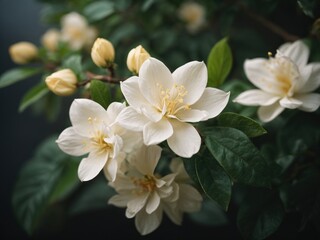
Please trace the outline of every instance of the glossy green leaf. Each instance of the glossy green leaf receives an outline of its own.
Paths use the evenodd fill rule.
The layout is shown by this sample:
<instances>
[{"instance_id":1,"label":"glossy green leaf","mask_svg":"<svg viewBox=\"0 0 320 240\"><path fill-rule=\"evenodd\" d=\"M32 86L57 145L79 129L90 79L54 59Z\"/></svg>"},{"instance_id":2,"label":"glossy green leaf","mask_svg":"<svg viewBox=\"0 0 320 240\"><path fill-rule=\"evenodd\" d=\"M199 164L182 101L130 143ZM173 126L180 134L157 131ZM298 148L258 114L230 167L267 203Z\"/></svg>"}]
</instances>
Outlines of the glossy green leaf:
<instances>
[{"instance_id":1,"label":"glossy green leaf","mask_svg":"<svg viewBox=\"0 0 320 240\"><path fill-rule=\"evenodd\" d=\"M231 50L227 42L227 38L223 38L223 39L216 43L211 50L209 54L207 62L208 72L208 86L211 87L217 87L223 84L223 83L230 72L232 65L233 60L232 59L232 55Z\"/></svg>"},{"instance_id":2,"label":"glossy green leaf","mask_svg":"<svg viewBox=\"0 0 320 240\"><path fill-rule=\"evenodd\" d=\"M114 13L114 5L112 2L100 1L96 1L98 2L93 2L85 7L84 12L84 14L87 18L89 22L92 22L100 20Z\"/></svg>"},{"instance_id":3,"label":"glossy green leaf","mask_svg":"<svg viewBox=\"0 0 320 240\"><path fill-rule=\"evenodd\" d=\"M14 68L7 71L3 73L0 77L0 88L2 88L13 84L17 82L37 74L42 70L38 68L24 67L20 67L22 68Z\"/></svg>"},{"instance_id":4,"label":"glossy green leaf","mask_svg":"<svg viewBox=\"0 0 320 240\"><path fill-rule=\"evenodd\" d=\"M269 190L261 189L254 189L256 190L246 195L240 206L238 213L237 220L238 226L242 235L243 235L244 239L259 240L265 239L276 231L280 225L283 219L284 215L284 211L280 200L277 193Z\"/></svg>"},{"instance_id":5,"label":"glossy green leaf","mask_svg":"<svg viewBox=\"0 0 320 240\"><path fill-rule=\"evenodd\" d=\"M225 210L229 209L228 208L231 197L231 190L232 184L230 178L216 160L215 160L207 149L203 154L199 155L194 155L195 163L195 167L198 179L201 186L203 190L209 198L215 201Z\"/></svg>"},{"instance_id":6,"label":"glossy green leaf","mask_svg":"<svg viewBox=\"0 0 320 240\"><path fill-rule=\"evenodd\" d=\"M269 161L265 159L256 147L244 133L237 129L224 127L212 127L205 138L205 142L212 155L213 155L228 174L234 181L256 186L270 186L271 181L279 172L279 166L273 161Z\"/></svg>"},{"instance_id":7,"label":"glossy green leaf","mask_svg":"<svg viewBox=\"0 0 320 240\"><path fill-rule=\"evenodd\" d=\"M32 88L25 94L20 103L19 109L19 113L23 111L32 104L36 102L46 95L49 91L49 90L45 84L45 83L42 82Z\"/></svg>"},{"instance_id":8,"label":"glossy green leaf","mask_svg":"<svg viewBox=\"0 0 320 240\"><path fill-rule=\"evenodd\" d=\"M267 132L259 123L248 117L243 116L235 113L227 112L219 115L217 119L218 121L218 125L224 127L228 127L235 128L243 132L249 137L255 137L260 136L267 133Z\"/></svg>"},{"instance_id":9,"label":"glossy green leaf","mask_svg":"<svg viewBox=\"0 0 320 240\"><path fill-rule=\"evenodd\" d=\"M78 161L72 159L61 151L55 142L58 137L54 136L46 140L40 145L32 159L22 168L14 188L12 200L15 214L19 222L30 235L36 230L38 225L48 206L52 203L66 196L79 182L76 172Z\"/></svg>"},{"instance_id":10,"label":"glossy green leaf","mask_svg":"<svg viewBox=\"0 0 320 240\"><path fill-rule=\"evenodd\" d=\"M106 83L103 82L98 80L92 80L90 84L91 97L93 101L97 102L98 103L105 108L107 108L111 101L111 95L110 90Z\"/></svg>"}]
</instances>

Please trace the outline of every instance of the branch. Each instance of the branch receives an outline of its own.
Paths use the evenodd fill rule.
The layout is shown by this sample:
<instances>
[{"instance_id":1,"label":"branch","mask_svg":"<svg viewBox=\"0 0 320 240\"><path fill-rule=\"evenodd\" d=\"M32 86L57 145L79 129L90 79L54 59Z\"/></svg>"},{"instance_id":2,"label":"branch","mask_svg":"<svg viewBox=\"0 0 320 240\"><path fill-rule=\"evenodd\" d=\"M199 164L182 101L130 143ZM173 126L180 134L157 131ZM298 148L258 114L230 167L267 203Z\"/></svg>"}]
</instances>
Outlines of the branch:
<instances>
[{"instance_id":1,"label":"branch","mask_svg":"<svg viewBox=\"0 0 320 240\"><path fill-rule=\"evenodd\" d=\"M242 4L239 4L240 8L244 13L252 19L259 23L274 33L278 35L284 39L285 41L292 42L297 40L301 38L297 36L289 33L285 30L284 29L265 18L263 16L259 15L252 11Z\"/></svg>"}]
</instances>

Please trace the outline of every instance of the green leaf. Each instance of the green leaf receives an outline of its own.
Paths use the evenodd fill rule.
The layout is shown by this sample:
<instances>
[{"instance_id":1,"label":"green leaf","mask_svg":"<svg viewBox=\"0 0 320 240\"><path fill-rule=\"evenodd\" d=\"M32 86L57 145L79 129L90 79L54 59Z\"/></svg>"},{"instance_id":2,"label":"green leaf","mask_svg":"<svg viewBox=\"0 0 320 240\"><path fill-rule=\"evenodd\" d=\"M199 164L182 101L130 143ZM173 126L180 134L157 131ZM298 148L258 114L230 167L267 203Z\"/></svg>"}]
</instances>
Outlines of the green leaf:
<instances>
[{"instance_id":1,"label":"green leaf","mask_svg":"<svg viewBox=\"0 0 320 240\"><path fill-rule=\"evenodd\" d=\"M260 136L266 133L268 132L259 124L259 123L248 117L243 116L235 113L227 112L219 115L217 119L218 121L218 125L224 127L228 127L235 128L243 132L249 137L255 137Z\"/></svg>"},{"instance_id":2,"label":"green leaf","mask_svg":"<svg viewBox=\"0 0 320 240\"><path fill-rule=\"evenodd\" d=\"M3 73L0 77L0 88L2 88L13 84L17 82L25 79L39 73L42 70L38 68L25 67L23 68L14 68L7 71Z\"/></svg>"},{"instance_id":3,"label":"green leaf","mask_svg":"<svg viewBox=\"0 0 320 240\"><path fill-rule=\"evenodd\" d=\"M196 223L207 226L215 226L213 227L223 226L227 224L228 223L228 219L225 212L224 212L218 204L213 201L209 199L204 199L203 203L202 203L200 211L194 213L190 213L189 215L190 219L194 221Z\"/></svg>"},{"instance_id":4,"label":"green leaf","mask_svg":"<svg viewBox=\"0 0 320 240\"><path fill-rule=\"evenodd\" d=\"M228 174L233 180L242 183L257 186L270 186L271 181L279 172L279 166L273 161L267 161L255 146L245 134L239 130L233 128L221 127L212 127L205 138L205 142L212 155L213 155Z\"/></svg>"},{"instance_id":5,"label":"green leaf","mask_svg":"<svg viewBox=\"0 0 320 240\"><path fill-rule=\"evenodd\" d=\"M82 62L81 64L82 59L81 55L77 54L73 54L75 55L72 55L63 61L62 66L62 67L70 69L79 77L81 76L82 72Z\"/></svg>"},{"instance_id":6,"label":"green leaf","mask_svg":"<svg viewBox=\"0 0 320 240\"><path fill-rule=\"evenodd\" d=\"M209 54L207 62L208 72L208 86L211 87L217 87L221 85L222 85L229 73L232 67L232 55L231 50L227 42L227 38L224 38L214 45Z\"/></svg>"},{"instance_id":7,"label":"green leaf","mask_svg":"<svg viewBox=\"0 0 320 240\"><path fill-rule=\"evenodd\" d=\"M269 190L263 189L256 189L247 195L246 195L243 201L240 206L238 213L237 220L238 226L242 235L243 235L244 239L261 240L265 239L277 230L281 223L283 219L284 215L284 211L280 200L277 193Z\"/></svg>"},{"instance_id":8,"label":"green leaf","mask_svg":"<svg viewBox=\"0 0 320 240\"><path fill-rule=\"evenodd\" d=\"M223 169L207 150L203 154L199 155L195 155L193 156L195 164L196 173L197 173L198 180L203 190L209 198L215 201L225 210L227 211L231 196L231 189L232 185L229 177Z\"/></svg>"},{"instance_id":9,"label":"green leaf","mask_svg":"<svg viewBox=\"0 0 320 240\"><path fill-rule=\"evenodd\" d=\"M98 2L93 2L85 7L83 11L85 15L89 22L92 22L100 20L109 16L113 13L114 13L114 5L112 2L100 1L96 1Z\"/></svg>"},{"instance_id":10,"label":"green leaf","mask_svg":"<svg viewBox=\"0 0 320 240\"><path fill-rule=\"evenodd\" d=\"M34 103L46 95L49 91L49 90L43 81L32 88L25 94L20 103L19 109L19 113L23 111L32 104Z\"/></svg>"},{"instance_id":11,"label":"green leaf","mask_svg":"<svg viewBox=\"0 0 320 240\"><path fill-rule=\"evenodd\" d=\"M91 96L92 100L98 103L105 108L107 108L111 101L111 95L110 90L107 85L107 84L101 81L97 80L92 80L90 84L90 86Z\"/></svg>"},{"instance_id":12,"label":"green leaf","mask_svg":"<svg viewBox=\"0 0 320 240\"><path fill-rule=\"evenodd\" d=\"M55 201L58 201L73 189L79 182L76 172L78 161L72 159L66 155L60 150L55 142L58 137L54 136L46 140L40 145L32 159L22 168L14 188L12 200L15 214L20 223L29 234L33 233L41 223L41 219L49 205Z\"/></svg>"}]
</instances>

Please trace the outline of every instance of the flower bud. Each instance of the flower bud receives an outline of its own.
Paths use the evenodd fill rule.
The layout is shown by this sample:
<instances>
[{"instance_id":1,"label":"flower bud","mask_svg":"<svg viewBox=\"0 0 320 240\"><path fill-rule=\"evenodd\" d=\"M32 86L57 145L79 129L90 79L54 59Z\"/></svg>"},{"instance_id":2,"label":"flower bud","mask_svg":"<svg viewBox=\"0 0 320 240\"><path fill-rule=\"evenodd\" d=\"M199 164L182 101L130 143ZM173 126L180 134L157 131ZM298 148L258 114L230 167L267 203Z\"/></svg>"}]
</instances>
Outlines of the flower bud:
<instances>
[{"instance_id":1,"label":"flower bud","mask_svg":"<svg viewBox=\"0 0 320 240\"><path fill-rule=\"evenodd\" d=\"M150 57L149 53L140 45L135 48L132 49L129 53L127 57L127 66L129 70L135 74L138 74L139 70L141 66L144 62L146 60Z\"/></svg>"},{"instance_id":2,"label":"flower bud","mask_svg":"<svg viewBox=\"0 0 320 240\"><path fill-rule=\"evenodd\" d=\"M19 42L10 46L9 51L12 61L18 64L24 64L28 63L36 58L38 54L38 48L33 44L29 42Z\"/></svg>"},{"instance_id":3,"label":"flower bud","mask_svg":"<svg viewBox=\"0 0 320 240\"><path fill-rule=\"evenodd\" d=\"M60 37L60 32L58 30L54 29L50 29L42 36L41 41L43 46L47 49L53 52L57 50L58 44Z\"/></svg>"},{"instance_id":4,"label":"flower bud","mask_svg":"<svg viewBox=\"0 0 320 240\"><path fill-rule=\"evenodd\" d=\"M51 91L57 95L62 96L67 96L72 94L76 91L77 78L73 71L69 69L65 69L55 72L48 76L45 80L47 86Z\"/></svg>"},{"instance_id":5,"label":"flower bud","mask_svg":"<svg viewBox=\"0 0 320 240\"><path fill-rule=\"evenodd\" d=\"M102 67L108 67L114 60L115 55L115 51L113 46L112 43L105 39L101 38L97 38L93 45L91 52L91 56L93 61L97 66Z\"/></svg>"}]
</instances>

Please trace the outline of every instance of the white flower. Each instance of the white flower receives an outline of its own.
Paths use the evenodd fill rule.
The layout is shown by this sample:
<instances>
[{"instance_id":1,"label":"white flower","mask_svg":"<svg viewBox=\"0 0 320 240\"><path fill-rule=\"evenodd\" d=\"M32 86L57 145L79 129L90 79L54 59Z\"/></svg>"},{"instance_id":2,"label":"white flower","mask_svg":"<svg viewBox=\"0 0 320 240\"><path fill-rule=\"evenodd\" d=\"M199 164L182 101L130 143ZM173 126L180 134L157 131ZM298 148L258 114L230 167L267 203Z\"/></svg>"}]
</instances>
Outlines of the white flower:
<instances>
[{"instance_id":1,"label":"white flower","mask_svg":"<svg viewBox=\"0 0 320 240\"><path fill-rule=\"evenodd\" d=\"M178 12L178 16L184 21L186 22L186 26L187 30L191 33L195 33L196 32L204 25L205 21L205 11L204 7L200 4L195 2L184 2L180 7Z\"/></svg>"},{"instance_id":2,"label":"white flower","mask_svg":"<svg viewBox=\"0 0 320 240\"><path fill-rule=\"evenodd\" d=\"M124 149L126 145L124 142L125 138L124 135L129 133L128 132L116 124L115 120L119 113L126 106L123 104L115 102L110 104L107 110L97 103L88 99L75 99L71 105L70 110L70 118L72 126L63 131L56 142L62 151L74 156L80 156L89 153L88 157L83 158L78 169L78 175L81 181L87 181L93 179L103 168L107 178L114 181L118 167L118 162L123 160L125 156ZM129 142L132 138L128 138Z\"/></svg>"},{"instance_id":3,"label":"white flower","mask_svg":"<svg viewBox=\"0 0 320 240\"><path fill-rule=\"evenodd\" d=\"M112 204L118 207L126 207L126 217L131 218L135 217L135 224L138 231L143 235L149 234L159 226L162 220L163 212L162 206L163 204L162 200L171 196L170 201L176 201L178 194L178 189L174 189L171 185L176 174L170 174L161 178L154 174L154 171L160 158L161 152L161 148L156 145L147 147L143 145L136 153L132 155L127 166L127 170L124 174L119 171L115 181L109 184L114 187L118 194L109 199L109 204Z\"/></svg>"},{"instance_id":4,"label":"white flower","mask_svg":"<svg viewBox=\"0 0 320 240\"><path fill-rule=\"evenodd\" d=\"M91 48L91 44L94 42L95 38L96 40L97 32L95 28L88 25L87 21L83 16L78 13L74 12L72 12L63 16L61 20L61 27L62 25L61 34L61 40L68 43L71 49L76 50L78 50L86 46L90 46Z\"/></svg>"},{"instance_id":5,"label":"white flower","mask_svg":"<svg viewBox=\"0 0 320 240\"><path fill-rule=\"evenodd\" d=\"M251 106L260 106L258 113L259 118L265 122L269 122L278 116L285 108L294 109L298 108L303 111L311 112L316 111L320 104L320 94L316 93L309 93L315 90L320 86L320 63L307 63L309 56L309 48L301 41L297 41L291 44L287 43L280 47L275 57L271 57L268 59L258 58L245 61L244 66L245 72L248 78L256 87L261 88L246 91L241 94L233 101L241 104Z\"/></svg>"},{"instance_id":6,"label":"white flower","mask_svg":"<svg viewBox=\"0 0 320 240\"><path fill-rule=\"evenodd\" d=\"M169 201L164 201L163 207L165 212L171 220L177 225L181 225L183 217L183 213L190 213L200 211L203 198L196 188L191 185L191 180L184 167L181 158L173 158L170 164L170 170L177 175L176 176L173 185L173 187L175 183L178 186L174 186L179 190L179 197L175 202Z\"/></svg>"},{"instance_id":7,"label":"white flower","mask_svg":"<svg viewBox=\"0 0 320 240\"><path fill-rule=\"evenodd\" d=\"M230 94L215 88L206 88L207 80L207 69L204 63L195 61L186 64L178 68L171 74L170 70L160 61L154 58L150 58L144 62L139 72L139 77L134 76L121 83L121 90L130 106L123 110L120 114L118 120L121 125L129 129L137 131L143 131L143 137L145 145L152 145L167 140L169 147L178 155L184 157L189 157L198 152L201 144L201 139L197 131L189 122L193 122L205 121L218 115L223 110L227 103Z\"/></svg>"}]
</instances>

